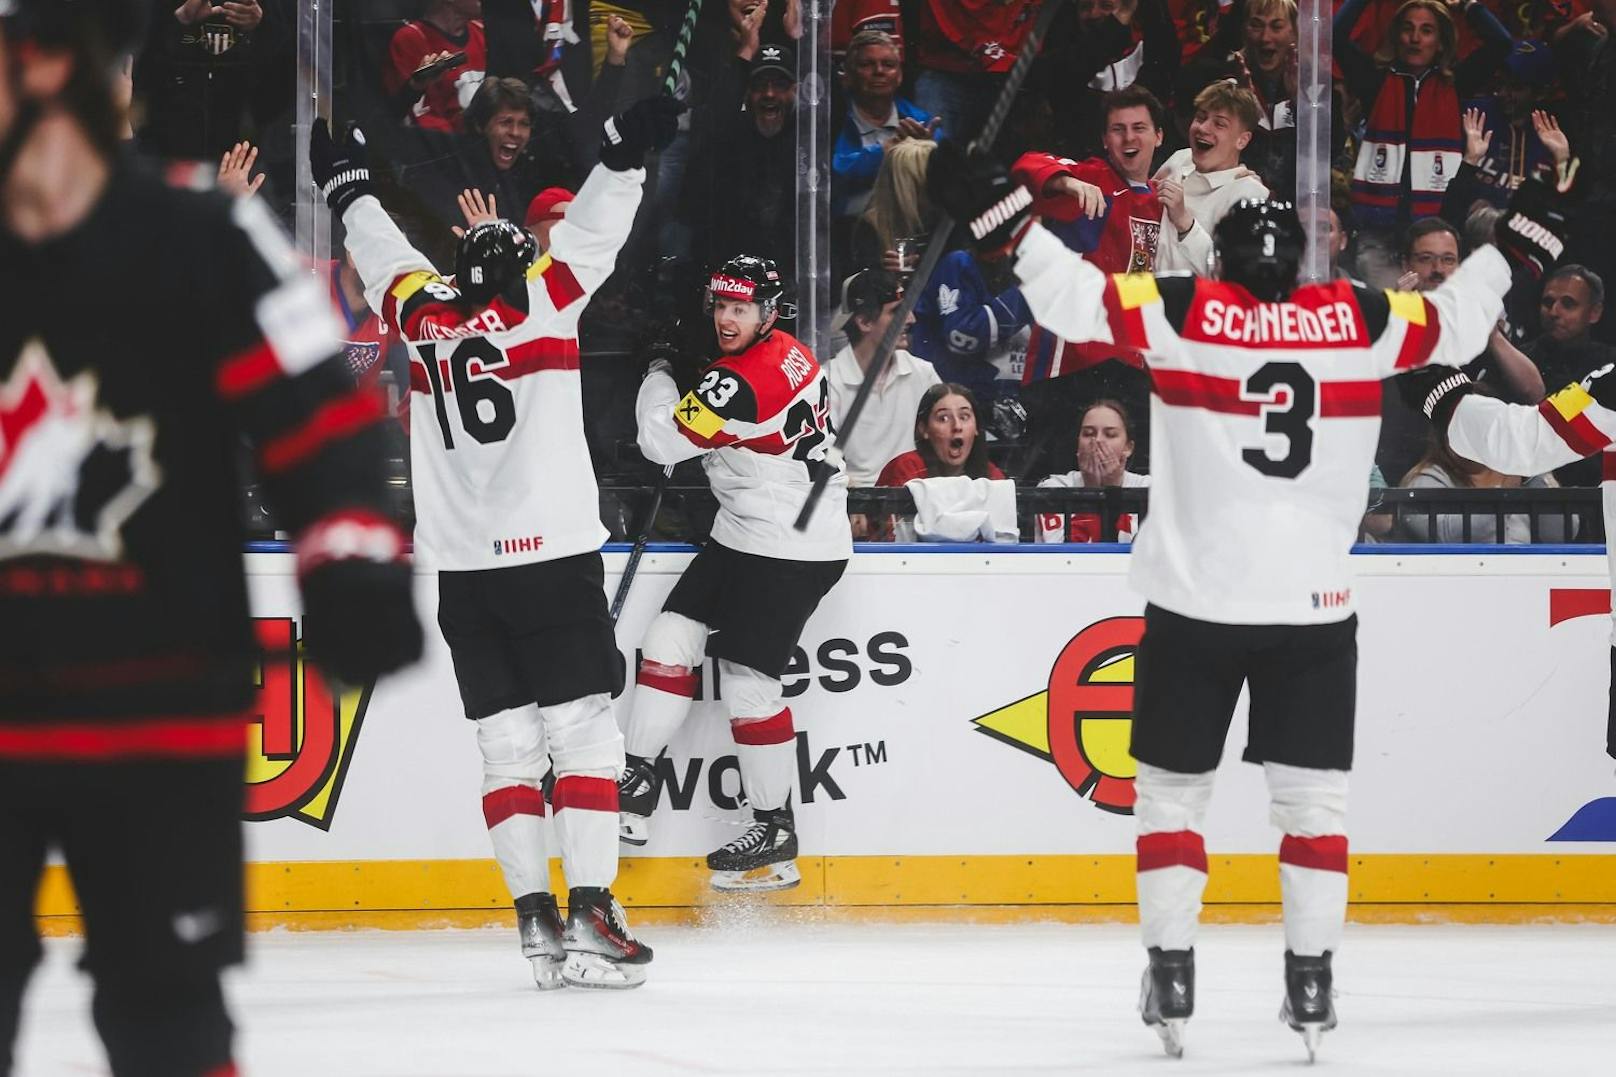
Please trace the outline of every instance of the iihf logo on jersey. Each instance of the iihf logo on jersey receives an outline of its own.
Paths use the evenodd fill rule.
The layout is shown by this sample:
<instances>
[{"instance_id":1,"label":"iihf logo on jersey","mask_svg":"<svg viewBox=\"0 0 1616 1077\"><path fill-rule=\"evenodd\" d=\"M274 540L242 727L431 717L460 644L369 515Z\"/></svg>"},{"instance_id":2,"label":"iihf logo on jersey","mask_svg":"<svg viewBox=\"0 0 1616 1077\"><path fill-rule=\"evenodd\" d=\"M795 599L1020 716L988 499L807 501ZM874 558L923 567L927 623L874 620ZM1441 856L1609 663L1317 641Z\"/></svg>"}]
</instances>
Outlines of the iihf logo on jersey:
<instances>
[{"instance_id":1,"label":"iihf logo on jersey","mask_svg":"<svg viewBox=\"0 0 1616 1077\"><path fill-rule=\"evenodd\" d=\"M260 821L289 818L322 830L329 830L373 687L350 688L338 694L315 665L305 660L291 618L260 618L253 621L260 657L247 757L245 819Z\"/></svg>"},{"instance_id":2,"label":"iihf logo on jersey","mask_svg":"<svg viewBox=\"0 0 1616 1077\"><path fill-rule=\"evenodd\" d=\"M49 554L111 562L122 557L121 525L160 486L161 474L151 457L156 428L148 417L118 419L96 405L96 379L87 371L64 382L57 373L43 344L36 338L25 343L7 382L0 389L0 558L30 554Z\"/></svg>"},{"instance_id":3,"label":"iihf logo on jersey","mask_svg":"<svg viewBox=\"0 0 1616 1077\"><path fill-rule=\"evenodd\" d=\"M1138 767L1129 750L1133 705L1135 653L1145 627L1142 616L1109 618L1088 626L1067 642L1052 666L1047 689L973 719L978 731L1020 750L1054 763L1063 779L1080 796L1091 800L1095 807L1118 814L1132 814L1135 797L1134 780Z\"/></svg>"}]
</instances>

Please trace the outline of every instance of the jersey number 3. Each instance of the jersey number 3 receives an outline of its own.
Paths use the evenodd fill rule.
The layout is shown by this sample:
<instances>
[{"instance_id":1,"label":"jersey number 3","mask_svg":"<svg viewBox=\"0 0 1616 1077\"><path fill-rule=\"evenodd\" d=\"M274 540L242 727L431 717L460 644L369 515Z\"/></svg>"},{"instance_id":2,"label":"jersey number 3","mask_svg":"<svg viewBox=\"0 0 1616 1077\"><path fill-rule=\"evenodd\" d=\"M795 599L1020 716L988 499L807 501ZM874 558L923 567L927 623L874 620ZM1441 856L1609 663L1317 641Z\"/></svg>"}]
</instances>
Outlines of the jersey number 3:
<instances>
[{"instance_id":1,"label":"jersey number 3","mask_svg":"<svg viewBox=\"0 0 1616 1077\"><path fill-rule=\"evenodd\" d=\"M1300 364L1292 362L1271 362L1262 366L1247 379L1243 386L1243 396L1263 399L1260 411L1263 417L1265 434L1285 438L1284 454L1274 458L1267 447L1249 447L1242 451L1242 460L1266 476L1295 480L1310 464L1313 448L1314 432L1311 423L1317 412L1317 389L1315 381ZM1282 407L1278 395L1281 390L1286 395Z\"/></svg>"},{"instance_id":2,"label":"jersey number 3","mask_svg":"<svg viewBox=\"0 0 1616 1077\"><path fill-rule=\"evenodd\" d=\"M458 342L443 363L447 367L449 383L445 384L435 343L417 344L416 348L426 369L438 422L446 450L453 450L455 446L448 410L448 398L451 393L458 411L462 429L480 443L486 445L503 441L511 432L517 419L513 394L492 370L509 362L498 347L484 337L471 337ZM475 377L470 369L473 359L479 362L481 374Z\"/></svg>"}]
</instances>

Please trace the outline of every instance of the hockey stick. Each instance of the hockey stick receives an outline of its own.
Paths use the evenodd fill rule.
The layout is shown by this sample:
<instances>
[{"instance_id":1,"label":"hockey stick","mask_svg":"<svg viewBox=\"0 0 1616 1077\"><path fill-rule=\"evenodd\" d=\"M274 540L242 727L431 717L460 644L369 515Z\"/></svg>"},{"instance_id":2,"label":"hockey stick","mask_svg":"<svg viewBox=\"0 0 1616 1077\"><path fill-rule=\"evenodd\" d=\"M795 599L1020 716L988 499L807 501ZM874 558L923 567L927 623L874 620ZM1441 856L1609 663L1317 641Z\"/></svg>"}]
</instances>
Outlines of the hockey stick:
<instances>
[{"instance_id":1,"label":"hockey stick","mask_svg":"<svg viewBox=\"0 0 1616 1077\"><path fill-rule=\"evenodd\" d=\"M955 222L944 212L931 234L924 254L905 293L880 342L873 361L841 425L836 441L827 454L830 462L840 471L842 463L841 445L846 444L873 390L891 359L921 294L942 256ZM991 149L1025 79L1044 36L1063 0L1045 0L1034 26L1029 33L982 129L968 147L968 155L975 156ZM812 487L794 525L797 531L805 531L825 490L832 468L818 468Z\"/></svg>"},{"instance_id":2,"label":"hockey stick","mask_svg":"<svg viewBox=\"0 0 1616 1077\"><path fill-rule=\"evenodd\" d=\"M666 489L674 470L673 465L667 465L657 479L648 511L640 527L613 598L610 608L610 618L615 626L623 609L640 561L645 551Z\"/></svg>"},{"instance_id":3,"label":"hockey stick","mask_svg":"<svg viewBox=\"0 0 1616 1077\"><path fill-rule=\"evenodd\" d=\"M663 90L668 96L677 97L676 88L684 63L686 54L702 8L703 0L691 0L681 25L673 50L668 69L668 73L664 80Z\"/></svg>"}]
</instances>

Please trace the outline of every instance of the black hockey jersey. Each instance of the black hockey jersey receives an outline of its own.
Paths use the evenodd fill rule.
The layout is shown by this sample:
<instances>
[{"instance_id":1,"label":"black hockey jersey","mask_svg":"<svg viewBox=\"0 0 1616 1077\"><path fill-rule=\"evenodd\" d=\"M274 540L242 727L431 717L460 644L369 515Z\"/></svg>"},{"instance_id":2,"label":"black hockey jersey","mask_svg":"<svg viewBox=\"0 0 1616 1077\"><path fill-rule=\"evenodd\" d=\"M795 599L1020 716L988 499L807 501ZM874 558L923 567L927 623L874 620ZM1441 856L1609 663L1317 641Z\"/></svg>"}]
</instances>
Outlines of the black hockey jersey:
<instances>
[{"instance_id":1,"label":"black hockey jersey","mask_svg":"<svg viewBox=\"0 0 1616 1077\"><path fill-rule=\"evenodd\" d=\"M302 269L279 225L260 201L182 187L127 159L118 163L100 203L75 230L40 245L24 245L0 228L0 473L0 759L73 759L226 755L241 752L256 658L244 576L239 457L246 438L282 524L297 536L315 534L306 555L325 558L356 531L328 525L351 519L370 522L384 514L380 410L373 397L359 392L338 351L340 328L320 278Z\"/></svg>"}]
</instances>

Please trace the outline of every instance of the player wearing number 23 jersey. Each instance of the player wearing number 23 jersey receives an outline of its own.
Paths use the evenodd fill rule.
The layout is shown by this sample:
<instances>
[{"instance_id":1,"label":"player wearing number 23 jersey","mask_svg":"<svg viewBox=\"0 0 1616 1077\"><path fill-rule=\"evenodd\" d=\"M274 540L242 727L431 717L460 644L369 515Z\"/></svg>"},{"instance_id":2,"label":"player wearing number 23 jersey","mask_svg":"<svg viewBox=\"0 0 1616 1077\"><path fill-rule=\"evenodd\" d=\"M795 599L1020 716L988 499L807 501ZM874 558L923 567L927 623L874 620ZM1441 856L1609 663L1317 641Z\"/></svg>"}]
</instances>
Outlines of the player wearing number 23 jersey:
<instances>
[{"instance_id":1,"label":"player wearing number 23 jersey","mask_svg":"<svg viewBox=\"0 0 1616 1077\"><path fill-rule=\"evenodd\" d=\"M792 526L818 472L836 466L825 459L830 426L828 379L809 348L776 327L785 290L777 267L768 259L738 254L712 275L705 297L722 357L704 369L695 388L681 396L666 362L653 363L637 395L638 443L649 458L666 465L701 455L719 509L709 542L686 569L643 639L635 695L626 734L627 767L619 785L621 837L642 846L660 790L654 763L685 719L699 685L699 667L707 657L716 658L753 825L707 858L719 890L774 890L797 885L797 842L790 800L797 731L780 682L808 619L841 575L852 552L845 477L837 467L826 488L826 504L803 533Z\"/></svg>"}]
</instances>

